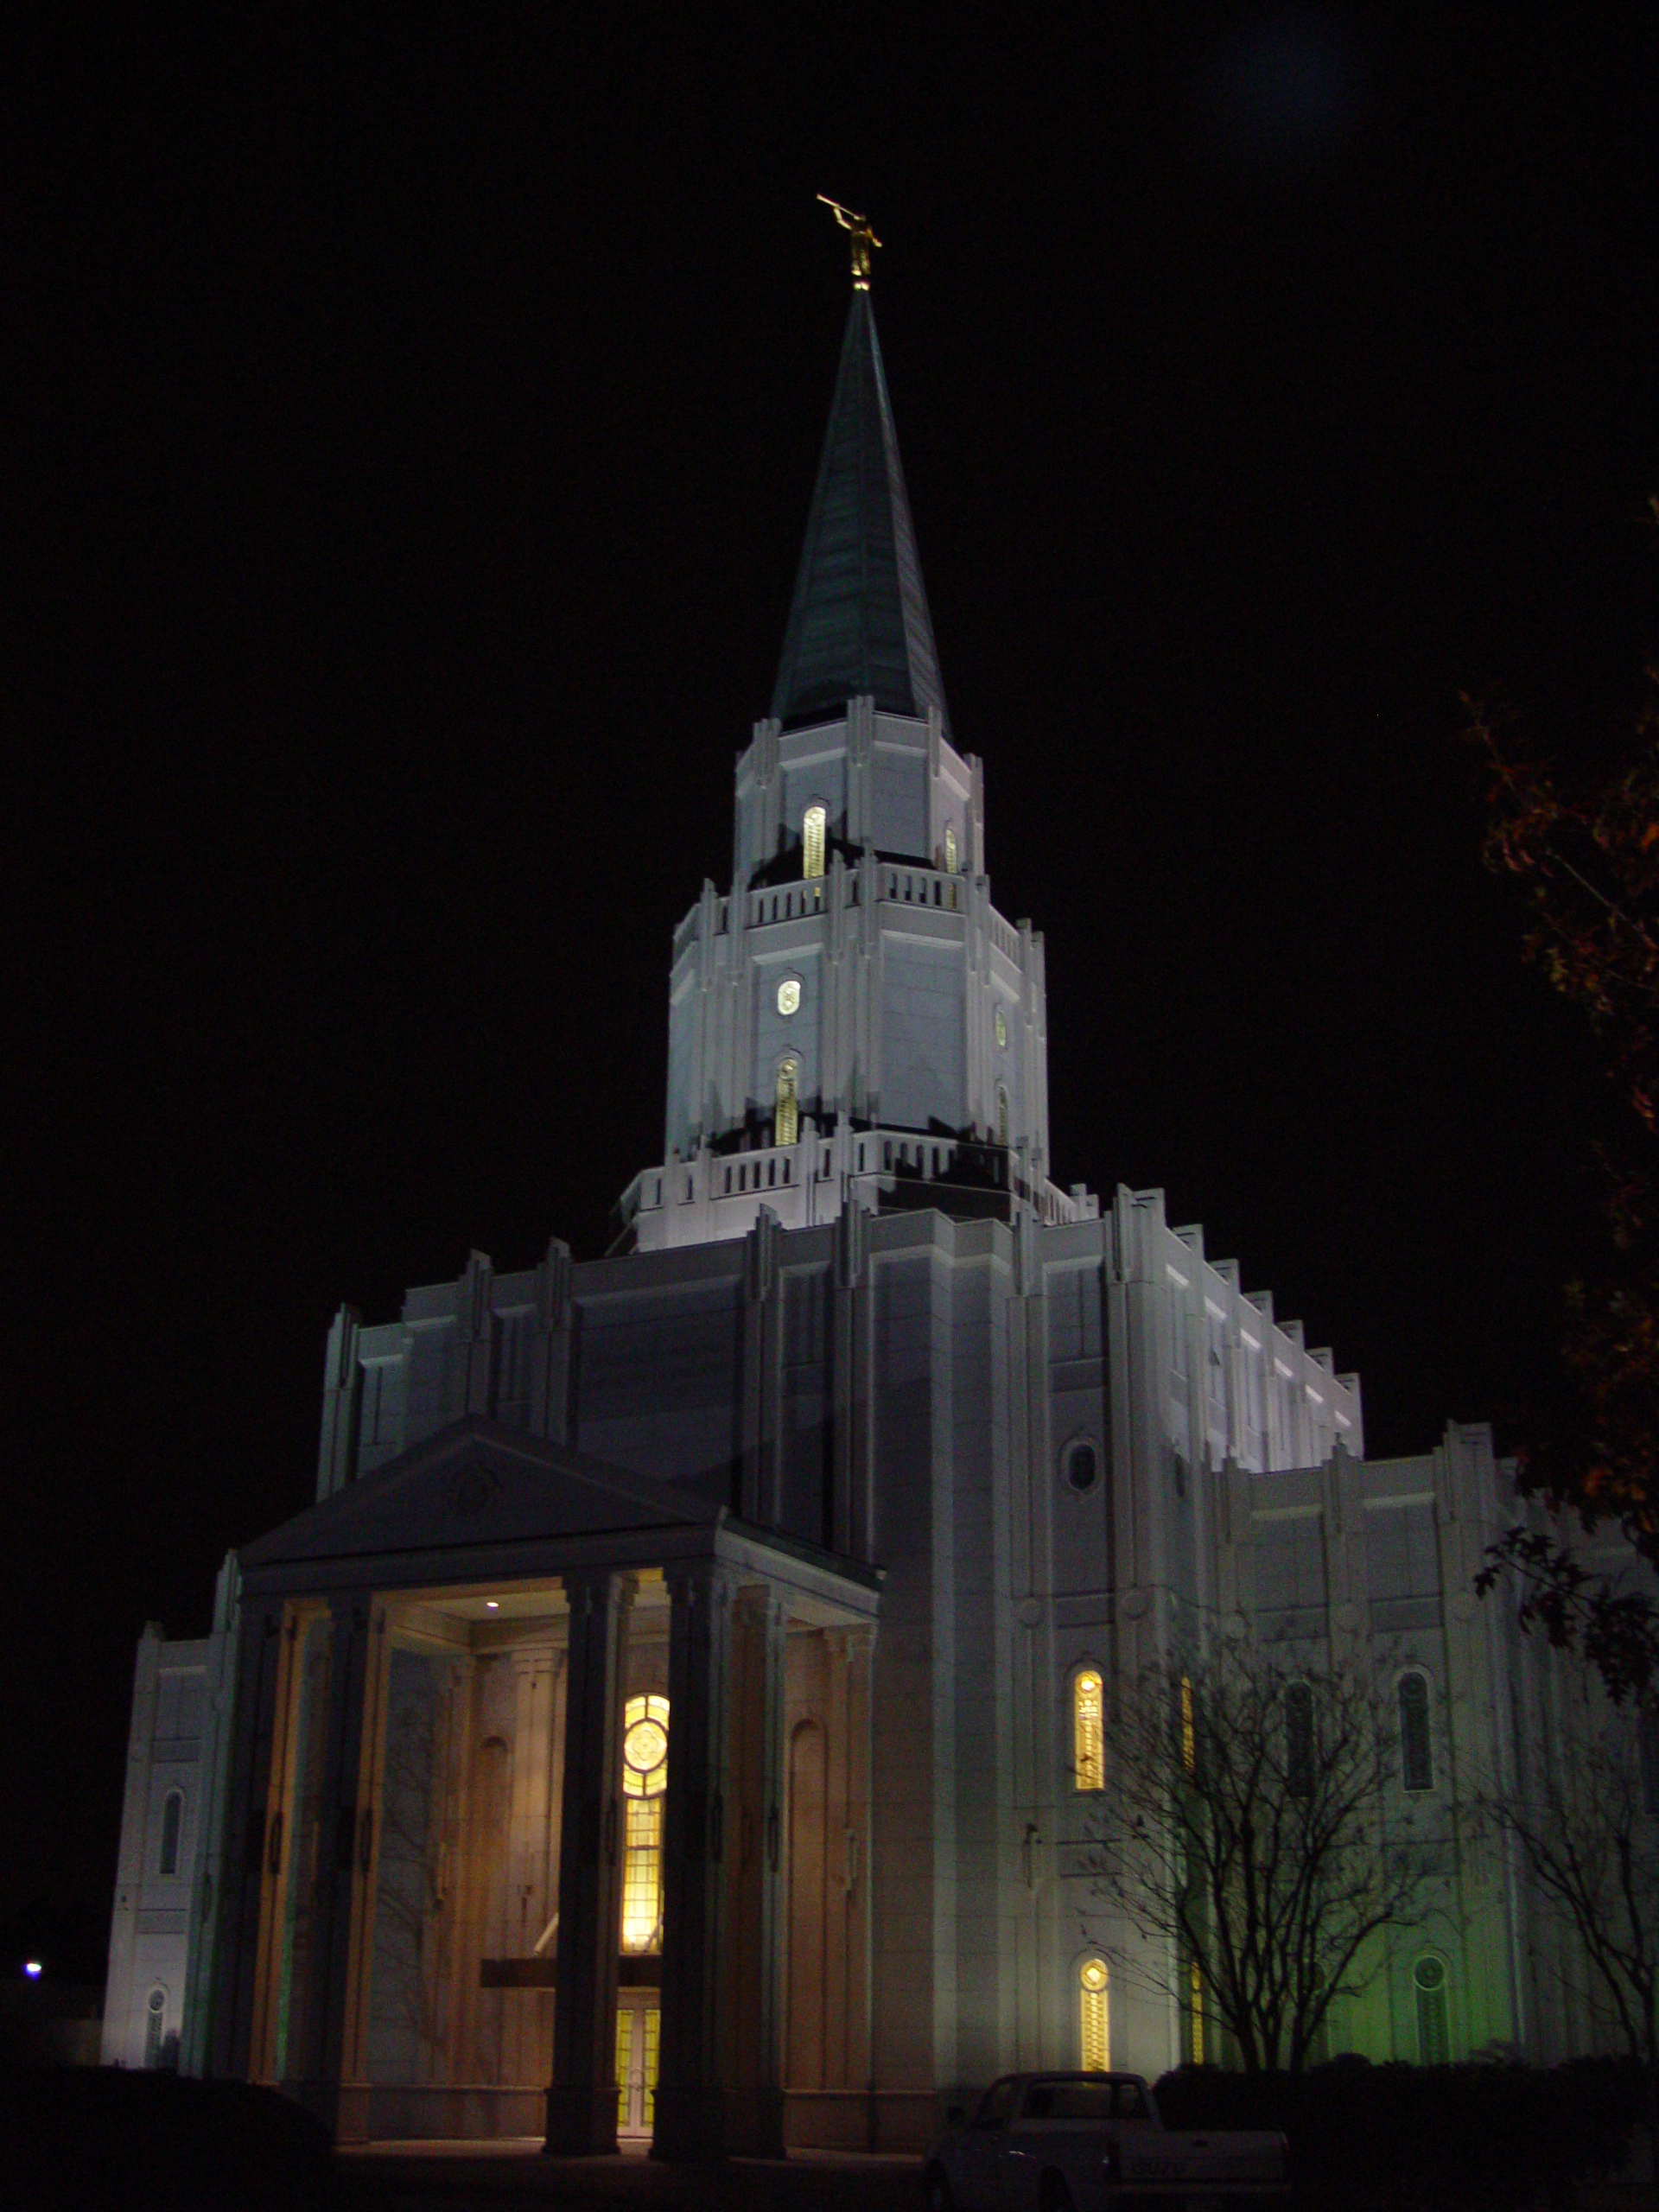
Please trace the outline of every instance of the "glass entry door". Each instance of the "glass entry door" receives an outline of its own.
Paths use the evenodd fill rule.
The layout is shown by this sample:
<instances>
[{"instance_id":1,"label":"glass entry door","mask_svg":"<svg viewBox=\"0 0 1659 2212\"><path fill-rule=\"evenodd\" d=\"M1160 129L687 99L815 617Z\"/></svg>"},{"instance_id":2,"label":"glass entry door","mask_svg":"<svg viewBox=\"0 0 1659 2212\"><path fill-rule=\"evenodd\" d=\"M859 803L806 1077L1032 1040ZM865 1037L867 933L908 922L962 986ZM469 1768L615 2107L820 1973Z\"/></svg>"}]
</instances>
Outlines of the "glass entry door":
<instances>
[{"instance_id":1,"label":"glass entry door","mask_svg":"<svg viewBox=\"0 0 1659 2212\"><path fill-rule=\"evenodd\" d=\"M620 1992L617 2019L616 2070L619 2099L618 2127L620 2139L646 2139L652 2133L661 2016L658 1993L652 1989Z\"/></svg>"}]
</instances>

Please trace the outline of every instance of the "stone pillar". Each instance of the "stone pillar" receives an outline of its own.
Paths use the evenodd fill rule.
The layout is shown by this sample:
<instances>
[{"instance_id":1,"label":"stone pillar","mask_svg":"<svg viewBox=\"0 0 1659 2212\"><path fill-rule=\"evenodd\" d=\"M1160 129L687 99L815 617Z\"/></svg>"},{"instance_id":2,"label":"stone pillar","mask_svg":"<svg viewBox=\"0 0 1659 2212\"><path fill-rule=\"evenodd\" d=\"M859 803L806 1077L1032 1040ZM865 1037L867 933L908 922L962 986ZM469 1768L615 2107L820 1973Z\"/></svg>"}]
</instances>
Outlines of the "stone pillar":
<instances>
[{"instance_id":1,"label":"stone pillar","mask_svg":"<svg viewBox=\"0 0 1659 2212\"><path fill-rule=\"evenodd\" d=\"M734 1649L730 1772L739 1815L734 1853L728 1852L730 1923L721 1955L728 1982L721 2008L726 2021L724 2148L741 2155L775 2158L783 2156L783 2045L785 2009L780 1982L785 1953L784 1800L785 1658L788 1608L780 1594L764 1586L746 1591L736 1618Z\"/></svg>"},{"instance_id":2,"label":"stone pillar","mask_svg":"<svg viewBox=\"0 0 1659 2212\"><path fill-rule=\"evenodd\" d=\"M624 1624L632 1594L632 1578L608 1569L565 1576L569 1610L559 1866L553 2078L547 2094L547 2153L575 2156L616 2151L618 2112L615 2052L622 1861L619 1805Z\"/></svg>"},{"instance_id":3,"label":"stone pillar","mask_svg":"<svg viewBox=\"0 0 1659 2212\"><path fill-rule=\"evenodd\" d=\"M370 1602L359 1592L329 1600L331 1645L326 1732L322 1750L320 1827L311 1879L310 1965L298 2038L298 2069L290 2061L286 2069L289 2091L335 2132L339 2126L353 1948L359 1948L371 1896L366 1879L372 1860L372 1836L365 1823L369 1791L364 1770L365 1696L372 1636Z\"/></svg>"},{"instance_id":4,"label":"stone pillar","mask_svg":"<svg viewBox=\"0 0 1659 2212\"><path fill-rule=\"evenodd\" d=\"M669 1664L671 1713L664 1840L664 1921L662 1973L662 2034L652 2156L664 2158L708 2158L725 2155L727 2145L721 2018L728 1900L726 1833L731 1785L728 1717L734 1586L728 1573L712 1564L668 1571L671 1607Z\"/></svg>"},{"instance_id":5,"label":"stone pillar","mask_svg":"<svg viewBox=\"0 0 1659 2212\"><path fill-rule=\"evenodd\" d=\"M264 2063L260 2016L270 1901L281 1848L281 1830L273 1831L273 1815L280 1820L282 1777L273 1774L273 1751L286 1690L290 1637L284 1635L284 1603L278 1598L253 1600L243 1609L238 1658L221 1878L217 1902L211 2017L204 2024L205 2073L222 2078L259 2079Z\"/></svg>"}]
</instances>

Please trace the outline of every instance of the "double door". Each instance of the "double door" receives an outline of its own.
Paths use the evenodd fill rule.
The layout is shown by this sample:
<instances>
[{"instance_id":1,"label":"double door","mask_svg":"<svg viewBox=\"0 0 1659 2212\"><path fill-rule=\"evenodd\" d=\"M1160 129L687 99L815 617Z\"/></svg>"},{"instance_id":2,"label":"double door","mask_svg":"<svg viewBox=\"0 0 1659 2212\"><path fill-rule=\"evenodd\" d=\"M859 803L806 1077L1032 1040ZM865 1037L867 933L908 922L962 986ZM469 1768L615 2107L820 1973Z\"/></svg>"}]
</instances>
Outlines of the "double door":
<instances>
[{"instance_id":1,"label":"double door","mask_svg":"<svg viewBox=\"0 0 1659 2212\"><path fill-rule=\"evenodd\" d=\"M619 2100L618 2132L620 2139L642 2140L651 2138L654 2122L654 2095L657 2082L661 2018L659 1993L655 1988L624 1989L619 1993L616 2047L616 2076Z\"/></svg>"}]
</instances>

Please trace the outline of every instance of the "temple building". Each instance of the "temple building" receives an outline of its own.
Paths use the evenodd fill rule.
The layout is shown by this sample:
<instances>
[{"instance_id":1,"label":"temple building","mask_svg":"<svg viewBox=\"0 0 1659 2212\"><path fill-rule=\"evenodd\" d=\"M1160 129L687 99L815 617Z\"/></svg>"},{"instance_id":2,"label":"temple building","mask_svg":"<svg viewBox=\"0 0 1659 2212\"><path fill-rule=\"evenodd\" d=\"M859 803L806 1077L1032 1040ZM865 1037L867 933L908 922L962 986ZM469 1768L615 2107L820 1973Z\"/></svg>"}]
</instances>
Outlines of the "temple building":
<instances>
[{"instance_id":1,"label":"temple building","mask_svg":"<svg viewBox=\"0 0 1659 2212\"><path fill-rule=\"evenodd\" d=\"M327 1342L315 1503L226 1560L207 1637L140 1642L105 2031L106 2058L283 2085L348 2139L531 2135L572 2153L648 2138L660 2156L921 2144L947 2094L1014 2068L1116 2064L1154 2075L1187 2055L1226 2056L1180 1967L1107 1907L1097 1876L1102 1703L1150 1662L1219 1637L1276 1637L1364 1670L1402 1716L1402 1805L1455 1844L1478 1783L1536 1706L1531 1653L1470 1586L1508 1497L1486 1429L1455 1427L1421 1458L1367 1461L1359 1383L1149 1192L1061 1186L1049 1155L1044 939L992 903L982 764L952 737L868 284L855 284L772 708L737 760L730 887L704 882L671 949L664 1147L624 1194L617 1248L582 1261L556 1239L536 1266L501 1273L476 1252L458 1281L415 1287L389 1319L340 1310ZM1367 1993L1333 2014L1327 2046L1416 2059L1502 2048L1551 2057L1583 2036L1541 1982L1522 1889L1494 1859L1452 1852L1431 1918L1390 1943Z\"/></svg>"}]
</instances>

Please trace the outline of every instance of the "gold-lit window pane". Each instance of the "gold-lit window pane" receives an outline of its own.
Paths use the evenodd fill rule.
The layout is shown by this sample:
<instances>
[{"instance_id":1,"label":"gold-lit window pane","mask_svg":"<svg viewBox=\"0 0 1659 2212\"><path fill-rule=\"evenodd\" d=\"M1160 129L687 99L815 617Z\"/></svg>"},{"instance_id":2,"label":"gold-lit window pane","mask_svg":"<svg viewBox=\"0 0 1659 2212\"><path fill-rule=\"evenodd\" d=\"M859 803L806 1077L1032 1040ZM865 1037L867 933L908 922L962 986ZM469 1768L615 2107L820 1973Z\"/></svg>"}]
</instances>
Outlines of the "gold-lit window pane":
<instances>
[{"instance_id":1,"label":"gold-lit window pane","mask_svg":"<svg viewBox=\"0 0 1659 2212\"><path fill-rule=\"evenodd\" d=\"M642 2066L644 2090L643 2112L644 2125L648 2131L654 2126L654 2093L658 2080L661 2016L659 2009L653 2007L644 2012Z\"/></svg>"},{"instance_id":2,"label":"gold-lit window pane","mask_svg":"<svg viewBox=\"0 0 1659 2212\"><path fill-rule=\"evenodd\" d=\"M798 1141L798 1063L791 1057L780 1063L777 1073L774 1141L778 1147L792 1146Z\"/></svg>"},{"instance_id":3,"label":"gold-lit window pane","mask_svg":"<svg viewBox=\"0 0 1659 2212\"><path fill-rule=\"evenodd\" d=\"M660 1951L663 1901L662 1836L663 1796L630 1797L626 1802L626 1820L621 1942L623 1951L631 1954L652 1954Z\"/></svg>"},{"instance_id":4,"label":"gold-lit window pane","mask_svg":"<svg viewBox=\"0 0 1659 2212\"><path fill-rule=\"evenodd\" d=\"M1109 1976L1105 1964L1097 1959L1085 1961L1079 1972L1079 2049L1082 2070L1107 2072L1109 2067Z\"/></svg>"},{"instance_id":5,"label":"gold-lit window pane","mask_svg":"<svg viewBox=\"0 0 1659 2212\"><path fill-rule=\"evenodd\" d=\"M822 804L814 804L805 810L803 824L803 876L809 879L823 876L825 871L825 855L827 821L826 809Z\"/></svg>"},{"instance_id":6,"label":"gold-lit window pane","mask_svg":"<svg viewBox=\"0 0 1659 2212\"><path fill-rule=\"evenodd\" d=\"M953 825L946 825L944 836L944 868L946 873L954 874L957 868L957 849L956 831Z\"/></svg>"},{"instance_id":7,"label":"gold-lit window pane","mask_svg":"<svg viewBox=\"0 0 1659 2212\"><path fill-rule=\"evenodd\" d=\"M1183 1675L1180 1683L1180 1713L1181 1756L1184 1767L1189 1774L1196 1772L1196 1727L1193 1688L1190 1677Z\"/></svg>"},{"instance_id":8,"label":"gold-lit window pane","mask_svg":"<svg viewBox=\"0 0 1659 2212\"><path fill-rule=\"evenodd\" d=\"M1079 1791L1096 1791L1103 1789L1103 1690L1101 1675L1093 1669L1084 1669L1075 1677L1073 1689L1073 1750L1074 1786Z\"/></svg>"},{"instance_id":9,"label":"gold-lit window pane","mask_svg":"<svg viewBox=\"0 0 1659 2212\"><path fill-rule=\"evenodd\" d=\"M617 2018L615 2073L619 2095L618 2125L620 2130L626 2130L629 2120L629 2096L628 2080L632 2054L633 2013L630 2007L619 2008Z\"/></svg>"},{"instance_id":10,"label":"gold-lit window pane","mask_svg":"<svg viewBox=\"0 0 1659 2212\"><path fill-rule=\"evenodd\" d=\"M1189 1974L1191 2058L1193 2064L1201 2066L1205 2062L1205 2006L1202 1978L1198 1965L1195 1960L1191 1963Z\"/></svg>"}]
</instances>

